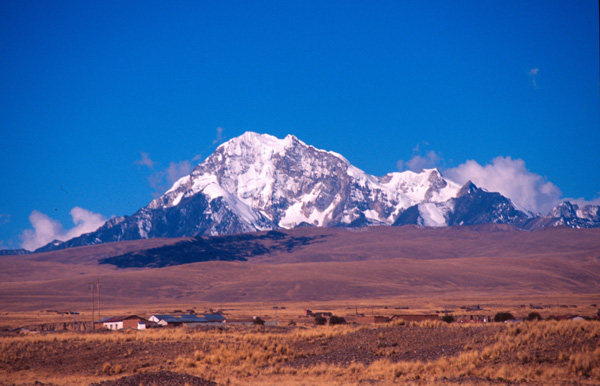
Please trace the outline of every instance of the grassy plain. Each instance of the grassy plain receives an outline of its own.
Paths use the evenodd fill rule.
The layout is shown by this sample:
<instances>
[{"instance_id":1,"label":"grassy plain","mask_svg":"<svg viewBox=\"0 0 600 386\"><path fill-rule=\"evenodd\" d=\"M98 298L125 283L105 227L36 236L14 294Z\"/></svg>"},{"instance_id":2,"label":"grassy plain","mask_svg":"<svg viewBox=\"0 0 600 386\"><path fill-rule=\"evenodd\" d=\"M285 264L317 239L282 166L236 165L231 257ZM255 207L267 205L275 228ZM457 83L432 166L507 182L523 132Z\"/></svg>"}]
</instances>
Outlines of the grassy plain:
<instances>
[{"instance_id":1,"label":"grassy plain","mask_svg":"<svg viewBox=\"0 0 600 386\"><path fill-rule=\"evenodd\" d=\"M553 384L591 385L600 383L600 322L549 321L514 324L447 324L432 322L377 325L315 326L304 310L329 311L350 321L357 315L387 315L449 312L461 319L493 316L496 312L509 311L519 318L536 311L544 317L571 314L595 316L600 304L600 230L551 229L529 233L501 227L444 229L390 228L349 229L300 229L285 231L312 241L293 251L270 253L242 262L215 261L154 269L121 269L96 263L99 258L170 244L179 240L149 240L85 247L48 253L0 258L0 331L0 384L28 385L37 382L59 385L78 385L164 370L200 376L225 385L332 385L441 384L526 385ZM141 316L192 309L198 313L221 310L230 321L260 316L267 321L278 321L279 327L229 326L218 328L109 332L70 332L14 333L6 330L43 323L59 323L92 320L90 282L97 280L101 281L101 317L135 313ZM76 310L78 315L64 314Z\"/></svg>"}]
</instances>

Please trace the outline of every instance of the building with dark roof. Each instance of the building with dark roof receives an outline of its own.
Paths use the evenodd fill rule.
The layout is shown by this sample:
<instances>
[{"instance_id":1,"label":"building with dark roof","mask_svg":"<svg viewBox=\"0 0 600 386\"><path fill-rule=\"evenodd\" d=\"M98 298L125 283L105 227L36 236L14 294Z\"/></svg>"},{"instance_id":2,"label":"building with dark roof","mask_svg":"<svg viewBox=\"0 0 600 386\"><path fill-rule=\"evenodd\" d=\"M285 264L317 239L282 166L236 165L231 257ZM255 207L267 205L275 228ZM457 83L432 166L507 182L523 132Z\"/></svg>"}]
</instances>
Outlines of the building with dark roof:
<instances>
[{"instance_id":1,"label":"building with dark roof","mask_svg":"<svg viewBox=\"0 0 600 386\"><path fill-rule=\"evenodd\" d=\"M160 326L191 326L205 324L220 324L225 322L227 320L222 315L216 314L209 314L197 315L193 314L173 315L158 315L152 315L149 320L156 323Z\"/></svg>"}]
</instances>

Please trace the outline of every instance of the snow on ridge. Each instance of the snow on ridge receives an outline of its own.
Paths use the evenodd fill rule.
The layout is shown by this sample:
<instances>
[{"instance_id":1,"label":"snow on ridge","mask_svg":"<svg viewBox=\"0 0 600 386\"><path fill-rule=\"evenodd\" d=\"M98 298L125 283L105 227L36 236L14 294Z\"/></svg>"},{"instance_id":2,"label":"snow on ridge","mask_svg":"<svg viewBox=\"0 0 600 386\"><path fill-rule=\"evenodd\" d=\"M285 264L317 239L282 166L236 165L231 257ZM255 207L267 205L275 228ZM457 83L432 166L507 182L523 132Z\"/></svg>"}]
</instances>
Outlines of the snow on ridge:
<instances>
[{"instance_id":1,"label":"snow on ridge","mask_svg":"<svg viewBox=\"0 0 600 386\"><path fill-rule=\"evenodd\" d=\"M165 194L168 194L175 191L179 189L180 187L185 186L191 182L191 175L187 175L182 177L176 181L173 185Z\"/></svg>"},{"instance_id":2,"label":"snow on ridge","mask_svg":"<svg viewBox=\"0 0 600 386\"><path fill-rule=\"evenodd\" d=\"M227 151L227 155L243 155L243 147L249 148L255 150L260 155L271 155L275 153L282 155L285 151L285 149L291 145L295 137L291 135L286 136L284 139L280 139L274 136L267 134L261 134L254 132L248 131L240 136L232 139L220 145L217 150Z\"/></svg>"},{"instance_id":3,"label":"snow on ridge","mask_svg":"<svg viewBox=\"0 0 600 386\"><path fill-rule=\"evenodd\" d=\"M224 143L189 175L177 180L168 192L150 205L166 207L178 206L184 198L200 193L204 194L209 202L220 197L243 221L256 227L267 219L279 218L274 225L286 228L294 227L303 222L324 227L331 221L351 222L361 216L371 221L392 224L401 211L411 206L426 203L443 203L456 196L460 189L459 185L443 177L437 169L425 169L419 173L410 171L390 173L382 177L373 176L354 166L343 156L335 152L318 149L301 141L293 135L287 135L283 140L271 135L247 132ZM433 205L427 205L422 207L424 219L433 226L441 225L444 210ZM346 192L336 192L327 208L318 209L316 202L333 193L330 189L335 185L344 189L345 184L350 184ZM321 184L320 180L326 181L334 168L347 176L337 182ZM292 162L290 170L279 170L277 164L288 155L287 165ZM285 203L285 207L273 207L273 203ZM331 175L337 180L340 176Z\"/></svg>"},{"instance_id":4,"label":"snow on ridge","mask_svg":"<svg viewBox=\"0 0 600 386\"><path fill-rule=\"evenodd\" d=\"M389 173L379 179L381 185L392 192L398 195L398 199L405 202L406 207L425 201L436 202L444 202L456 196L460 189L460 185L442 176L440 172L435 168L431 169L423 169L423 172L417 173L412 171L396 172ZM436 187L436 182L443 186Z\"/></svg>"},{"instance_id":5,"label":"snow on ridge","mask_svg":"<svg viewBox=\"0 0 600 386\"><path fill-rule=\"evenodd\" d=\"M428 203L423 203L418 205L419 214L423 220L423 224L422 225L430 227L441 227L447 225L447 221L445 216L449 209L448 207L435 203L430 202Z\"/></svg>"}]
</instances>

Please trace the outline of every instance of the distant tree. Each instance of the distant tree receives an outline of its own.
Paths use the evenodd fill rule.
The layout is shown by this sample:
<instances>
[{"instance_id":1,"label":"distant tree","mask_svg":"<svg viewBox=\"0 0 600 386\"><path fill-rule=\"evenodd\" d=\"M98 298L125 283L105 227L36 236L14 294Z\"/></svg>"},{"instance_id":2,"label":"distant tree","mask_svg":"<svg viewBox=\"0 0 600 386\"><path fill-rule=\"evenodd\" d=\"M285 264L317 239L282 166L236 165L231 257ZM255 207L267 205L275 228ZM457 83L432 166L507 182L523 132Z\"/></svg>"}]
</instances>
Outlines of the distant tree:
<instances>
[{"instance_id":1,"label":"distant tree","mask_svg":"<svg viewBox=\"0 0 600 386\"><path fill-rule=\"evenodd\" d=\"M526 319L527 321L542 320L542 319L541 315L537 312L530 312L527 317Z\"/></svg>"},{"instance_id":2,"label":"distant tree","mask_svg":"<svg viewBox=\"0 0 600 386\"><path fill-rule=\"evenodd\" d=\"M327 319L325 317L321 316L316 316L315 319L315 324L318 325L325 325L327 323Z\"/></svg>"},{"instance_id":3,"label":"distant tree","mask_svg":"<svg viewBox=\"0 0 600 386\"><path fill-rule=\"evenodd\" d=\"M441 320L447 323L450 323L455 322L455 318L454 316L450 314L447 314L442 317L441 316Z\"/></svg>"},{"instance_id":4,"label":"distant tree","mask_svg":"<svg viewBox=\"0 0 600 386\"><path fill-rule=\"evenodd\" d=\"M513 320L516 318L509 312L499 312L495 314L494 318L494 322L504 322L508 320Z\"/></svg>"},{"instance_id":5,"label":"distant tree","mask_svg":"<svg viewBox=\"0 0 600 386\"><path fill-rule=\"evenodd\" d=\"M330 317L329 324L329 325L346 324L346 320L342 317L338 317L338 316L333 315Z\"/></svg>"}]
</instances>

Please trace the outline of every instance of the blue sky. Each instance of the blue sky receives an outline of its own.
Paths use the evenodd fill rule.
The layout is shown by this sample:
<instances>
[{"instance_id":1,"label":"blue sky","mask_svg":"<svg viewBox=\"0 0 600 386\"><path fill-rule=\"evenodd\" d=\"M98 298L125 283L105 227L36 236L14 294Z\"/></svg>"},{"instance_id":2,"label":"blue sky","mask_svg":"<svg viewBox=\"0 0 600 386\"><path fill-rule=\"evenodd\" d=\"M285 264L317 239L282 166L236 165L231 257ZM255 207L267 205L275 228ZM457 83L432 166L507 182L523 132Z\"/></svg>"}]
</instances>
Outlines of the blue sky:
<instances>
[{"instance_id":1,"label":"blue sky","mask_svg":"<svg viewBox=\"0 0 600 386\"><path fill-rule=\"evenodd\" d=\"M0 2L0 182L0 248L18 248L33 228L30 219L44 221L62 236L76 233L92 220L133 213L169 186L169 181L209 155L221 142L250 130L282 137L291 133L312 146L340 153L356 166L376 176L399 170L435 166L459 181L471 172L490 189L516 180L529 191L513 189L513 200L526 202L531 209L545 210L551 201L566 198L596 200L600 191L600 104L598 3L594 1L447 1L307 2L101 1L4 1Z\"/></svg>"}]
</instances>

